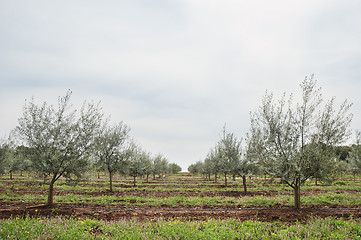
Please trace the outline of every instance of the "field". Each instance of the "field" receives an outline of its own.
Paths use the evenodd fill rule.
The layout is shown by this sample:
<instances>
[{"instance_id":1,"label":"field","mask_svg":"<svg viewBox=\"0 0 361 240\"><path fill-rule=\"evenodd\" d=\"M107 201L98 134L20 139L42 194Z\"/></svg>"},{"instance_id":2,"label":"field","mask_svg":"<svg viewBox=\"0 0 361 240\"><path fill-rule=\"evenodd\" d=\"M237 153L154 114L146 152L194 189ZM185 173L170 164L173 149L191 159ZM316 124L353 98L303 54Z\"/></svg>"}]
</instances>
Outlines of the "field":
<instances>
[{"instance_id":1,"label":"field","mask_svg":"<svg viewBox=\"0 0 361 240\"><path fill-rule=\"evenodd\" d=\"M70 238L127 239L274 239L303 237L321 239L327 236L331 239L361 238L361 180L346 176L330 184L321 183L317 186L311 180L302 186L301 209L296 211L293 207L293 191L277 179L260 177L248 178L248 192L244 194L240 178L233 181L229 178L227 188L220 177L220 182L209 181L201 177L184 173L150 180L141 179L135 188L130 178L115 178L112 192L108 191L109 187L107 176L93 177L72 186L61 180L55 186L54 206L48 207L43 206L47 195L47 185L40 179L26 175L22 176L16 175L12 181L2 175L0 185L0 219L0 239L6 238L13 239L21 232L25 239L33 239L29 234L34 234L41 239L54 239L56 235L60 239L69 239L68 234L72 234ZM21 230L16 226L24 226ZM42 228L49 225L47 229Z\"/></svg>"}]
</instances>

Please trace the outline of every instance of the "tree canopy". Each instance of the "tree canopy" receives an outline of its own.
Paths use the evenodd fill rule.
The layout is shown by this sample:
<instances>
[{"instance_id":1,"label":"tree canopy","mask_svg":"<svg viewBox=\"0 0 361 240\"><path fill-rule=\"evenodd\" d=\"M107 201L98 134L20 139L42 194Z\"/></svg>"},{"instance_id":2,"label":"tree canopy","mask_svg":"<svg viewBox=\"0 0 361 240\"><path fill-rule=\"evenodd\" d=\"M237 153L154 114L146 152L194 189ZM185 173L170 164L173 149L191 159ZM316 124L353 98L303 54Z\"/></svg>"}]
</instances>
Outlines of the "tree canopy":
<instances>
[{"instance_id":1,"label":"tree canopy","mask_svg":"<svg viewBox=\"0 0 361 240\"><path fill-rule=\"evenodd\" d=\"M316 87L316 80L311 76L304 79L300 86L302 94L301 101L295 105L293 95L287 97L285 93L280 100L276 101L272 93L266 93L262 100L261 106L251 114L251 133L255 146L253 146L263 166L268 173L281 178L287 184L294 189L295 195L295 207L300 208L300 189L301 183L311 177L316 176L320 177L328 174L328 167L333 159L331 155L330 147L343 143L350 135L349 126L352 119L352 115L349 111L351 106L346 100L341 104L338 110L335 109L335 98L333 98L322 105L323 101L321 93L321 89Z\"/></svg>"},{"instance_id":2,"label":"tree canopy","mask_svg":"<svg viewBox=\"0 0 361 240\"><path fill-rule=\"evenodd\" d=\"M89 166L89 158L94 147L96 134L100 128L103 115L100 106L93 103L84 103L79 112L72 109L70 103L71 91L68 91L64 97L59 97L57 108L45 102L39 106L32 100L25 103L23 111L23 116L19 119L19 123L16 129L19 138L25 146L32 149L31 154L29 155L33 169L41 174L50 176L49 192L47 204L53 205L53 191L54 183L62 176L69 179L80 178Z\"/></svg>"}]
</instances>

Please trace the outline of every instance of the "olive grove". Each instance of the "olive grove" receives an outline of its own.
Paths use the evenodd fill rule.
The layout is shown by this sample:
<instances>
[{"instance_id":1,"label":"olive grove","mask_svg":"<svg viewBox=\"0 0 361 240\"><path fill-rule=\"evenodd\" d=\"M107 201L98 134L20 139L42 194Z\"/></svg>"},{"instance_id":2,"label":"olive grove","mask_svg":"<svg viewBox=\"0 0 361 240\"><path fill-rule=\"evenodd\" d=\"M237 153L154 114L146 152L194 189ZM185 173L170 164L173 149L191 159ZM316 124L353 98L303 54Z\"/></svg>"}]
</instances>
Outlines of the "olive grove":
<instances>
[{"instance_id":1,"label":"olive grove","mask_svg":"<svg viewBox=\"0 0 361 240\"><path fill-rule=\"evenodd\" d=\"M340 150L336 154L336 149L340 149L341 144L344 144L351 134L349 127L353 116L350 112L351 104L344 100L339 107L335 107L335 96L327 101L322 100L321 89L317 85L313 75L304 79L300 85L301 89L301 96L295 98L292 94L288 96L284 93L280 99L276 99L272 93L266 92L259 107L251 113L251 124L250 131L246 137L246 143L243 150L240 143L232 133L228 133L224 130L220 141L212 148L203 162L198 162L189 166L188 171L195 173L201 173L207 175L210 179L210 174L214 174L216 181L218 172L225 175L236 174L242 176L244 189L246 193L246 175L258 172L282 179L281 182L286 184L294 190L294 208L300 208L301 185L308 179L312 178L319 179L329 179L334 172L340 171L336 167L346 163L346 161L340 162L335 160L340 157ZM359 169L360 163L360 133L358 133L356 142L348 159L353 163L354 169ZM227 177L224 182L227 184Z\"/></svg>"}]
</instances>

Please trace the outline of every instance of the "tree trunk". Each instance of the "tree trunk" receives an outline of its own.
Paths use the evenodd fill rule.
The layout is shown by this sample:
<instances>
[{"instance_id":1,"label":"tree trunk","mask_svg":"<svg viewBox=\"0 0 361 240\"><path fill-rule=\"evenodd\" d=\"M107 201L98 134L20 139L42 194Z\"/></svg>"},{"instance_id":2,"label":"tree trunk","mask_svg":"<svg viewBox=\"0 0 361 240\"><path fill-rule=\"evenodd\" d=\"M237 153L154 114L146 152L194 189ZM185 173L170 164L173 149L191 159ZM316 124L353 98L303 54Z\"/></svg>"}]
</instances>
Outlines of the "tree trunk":
<instances>
[{"instance_id":1,"label":"tree trunk","mask_svg":"<svg viewBox=\"0 0 361 240\"><path fill-rule=\"evenodd\" d=\"M112 181L113 176L112 172L109 172L109 186L110 192L113 192L112 183L113 179Z\"/></svg>"},{"instance_id":2,"label":"tree trunk","mask_svg":"<svg viewBox=\"0 0 361 240\"><path fill-rule=\"evenodd\" d=\"M296 209L300 209L301 205L300 200L300 189L301 181L299 176L298 178L296 178L294 190L294 205Z\"/></svg>"},{"instance_id":3,"label":"tree trunk","mask_svg":"<svg viewBox=\"0 0 361 240\"><path fill-rule=\"evenodd\" d=\"M47 204L49 206L53 205L53 199L54 187L54 183L55 182L51 181L49 187L48 195Z\"/></svg>"},{"instance_id":4,"label":"tree trunk","mask_svg":"<svg viewBox=\"0 0 361 240\"><path fill-rule=\"evenodd\" d=\"M225 187L227 187L227 174L225 172Z\"/></svg>"},{"instance_id":5,"label":"tree trunk","mask_svg":"<svg viewBox=\"0 0 361 240\"><path fill-rule=\"evenodd\" d=\"M133 186L136 187L136 176L133 176Z\"/></svg>"},{"instance_id":6,"label":"tree trunk","mask_svg":"<svg viewBox=\"0 0 361 240\"><path fill-rule=\"evenodd\" d=\"M10 169L9 174L10 176L9 177L11 181L13 178L12 171Z\"/></svg>"},{"instance_id":7,"label":"tree trunk","mask_svg":"<svg viewBox=\"0 0 361 240\"><path fill-rule=\"evenodd\" d=\"M318 186L318 178L316 176L315 181L315 185Z\"/></svg>"},{"instance_id":8,"label":"tree trunk","mask_svg":"<svg viewBox=\"0 0 361 240\"><path fill-rule=\"evenodd\" d=\"M217 173L215 173L215 183L217 183Z\"/></svg>"},{"instance_id":9,"label":"tree trunk","mask_svg":"<svg viewBox=\"0 0 361 240\"><path fill-rule=\"evenodd\" d=\"M149 183L149 174L147 174L146 177L146 182Z\"/></svg>"},{"instance_id":10,"label":"tree trunk","mask_svg":"<svg viewBox=\"0 0 361 240\"><path fill-rule=\"evenodd\" d=\"M246 179L246 175L244 175L242 176L243 184L244 192L247 193Z\"/></svg>"}]
</instances>

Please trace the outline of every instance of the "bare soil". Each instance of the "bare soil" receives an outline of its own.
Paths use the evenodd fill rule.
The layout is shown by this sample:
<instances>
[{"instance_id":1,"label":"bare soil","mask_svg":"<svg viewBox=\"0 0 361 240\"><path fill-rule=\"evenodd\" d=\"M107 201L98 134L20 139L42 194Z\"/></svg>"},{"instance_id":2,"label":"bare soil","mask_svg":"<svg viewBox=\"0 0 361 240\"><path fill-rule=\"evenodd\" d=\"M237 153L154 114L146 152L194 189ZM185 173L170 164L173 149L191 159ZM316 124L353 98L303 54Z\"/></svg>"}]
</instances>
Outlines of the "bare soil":
<instances>
[{"instance_id":1,"label":"bare soil","mask_svg":"<svg viewBox=\"0 0 361 240\"><path fill-rule=\"evenodd\" d=\"M20 206L22 207L11 206L13 207L0 208L0 218L4 219L17 216L22 217L27 215L31 217L45 217L64 216L76 218L89 218L103 220L126 220L133 219L143 221L149 221L152 219L175 219L177 218L191 220L205 220L210 218L217 219L237 219L242 221L249 220L254 220L271 222L275 221L286 222L294 222L296 221L303 222L312 217L318 217L323 218L332 216L339 218L343 217L348 218L352 216L352 218L361 218L361 213L360 209L334 208L302 208L299 210L287 207L271 208L255 208L233 209L123 209L107 208L99 206L97 207L86 207L57 205L51 206L47 206L37 205L39 206L28 207Z\"/></svg>"},{"instance_id":2,"label":"bare soil","mask_svg":"<svg viewBox=\"0 0 361 240\"><path fill-rule=\"evenodd\" d=\"M347 218L351 217L354 219L361 218L361 209L357 208L327 208L323 207L311 208L302 208L298 210L288 207L266 208L221 209L132 209L110 208L102 206L91 207L87 206L59 205L47 206L41 205L29 206L31 207L21 206L0 207L0 218L5 219L13 217L23 217L28 216L36 218L41 216L46 217L63 216L83 219L87 218L103 220L128 220L132 219L142 221L148 221L161 218L167 220L175 219L194 220L206 220L210 218L215 219L235 219L243 221L248 220L254 220L270 222L276 221L285 222L303 222L312 217L318 217L323 218L328 217Z\"/></svg>"},{"instance_id":3,"label":"bare soil","mask_svg":"<svg viewBox=\"0 0 361 240\"><path fill-rule=\"evenodd\" d=\"M336 206L329 205L308 207L304 207L298 210L288 206L277 206L269 208L252 207L242 208L235 206L226 206L225 209L220 209L216 206L204 206L201 208L197 208L190 206L179 208L172 208L169 206L145 206L141 209L120 207L116 205L99 205L78 203L76 204L58 204L51 206L45 206L35 202L26 204L19 202L1 202L1 195L9 194L9 190L13 193L21 195L30 194L47 195L47 190L39 190L27 188L20 188L18 189L11 187L11 181L3 181L4 188L0 188L0 219L6 219L14 217L23 217L27 216L36 217L46 217L63 216L83 219L88 218L103 220L128 220L132 219L142 221L149 221L160 218L167 220L175 219L194 220L223 219L254 220L272 222L276 221L285 222L306 221L312 217L318 217L323 218L328 217L347 218L351 217L361 219L361 203L357 206ZM222 191L223 185L213 185L214 191L197 191L197 188L210 187L209 182L194 180L187 176L182 181L172 182L165 182L155 181L148 184L139 185L137 189L127 189L127 191L119 191L111 192L107 191L107 185L101 184L94 181L91 183L84 182L81 186L89 186L93 187L95 191L88 192L71 190L65 191L59 191L55 190L54 195L60 195L75 194L93 196L113 195L120 196L149 196L163 198L175 196L183 196L190 197L194 196L207 197L217 196L232 197L255 196L274 196L278 194L284 194L289 195L293 193L289 191L280 192L278 191L250 191L246 193L239 191L240 185L229 186L230 190L226 191ZM302 195L316 195L321 193L328 192L320 188L314 190L302 191ZM158 187L167 188L173 188L168 191L141 190L142 186L151 189ZM42 182L24 182L25 187L41 186ZM131 188L131 182L114 184L116 187ZM191 190L184 192L174 190L175 186L181 186Z\"/></svg>"}]
</instances>

